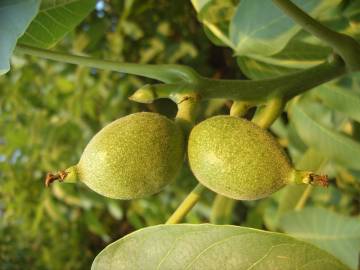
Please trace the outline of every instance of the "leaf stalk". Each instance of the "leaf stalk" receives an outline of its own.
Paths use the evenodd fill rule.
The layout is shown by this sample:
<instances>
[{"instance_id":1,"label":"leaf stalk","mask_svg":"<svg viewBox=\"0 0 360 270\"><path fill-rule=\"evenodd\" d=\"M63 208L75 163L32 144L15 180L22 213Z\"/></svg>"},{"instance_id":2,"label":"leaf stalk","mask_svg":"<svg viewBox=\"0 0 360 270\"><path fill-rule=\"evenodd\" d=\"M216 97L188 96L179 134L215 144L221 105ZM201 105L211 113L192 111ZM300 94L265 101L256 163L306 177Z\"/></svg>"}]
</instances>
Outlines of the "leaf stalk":
<instances>
[{"instance_id":1,"label":"leaf stalk","mask_svg":"<svg viewBox=\"0 0 360 270\"><path fill-rule=\"evenodd\" d=\"M323 63L308 69L302 70L294 73L273 78L258 80L234 80L212 79L200 76L196 71L189 67L180 65L154 65L130 63L122 63L63 53L20 45L16 46L16 52L41 57L52 60L69 63L83 65L89 67L98 68L136 75L158 80L166 84L154 84L150 90L154 98L168 97L173 98L178 94L185 94L189 89L196 94L198 98L203 99L223 98L233 100L249 101L255 103L263 103L275 97L282 97L286 101L312 88L334 79L346 73L346 67L341 58L335 55Z\"/></svg>"},{"instance_id":2,"label":"leaf stalk","mask_svg":"<svg viewBox=\"0 0 360 270\"><path fill-rule=\"evenodd\" d=\"M43 49L22 45L17 45L15 49L15 53L22 53L44 58L51 60L79 65L106 70L116 71L123 73L141 76L161 81L165 83L172 83L181 81L192 82L196 82L200 76L192 68L182 65L170 64L158 65L131 63L121 63L113 61L97 59L89 57L74 55Z\"/></svg>"}]
</instances>

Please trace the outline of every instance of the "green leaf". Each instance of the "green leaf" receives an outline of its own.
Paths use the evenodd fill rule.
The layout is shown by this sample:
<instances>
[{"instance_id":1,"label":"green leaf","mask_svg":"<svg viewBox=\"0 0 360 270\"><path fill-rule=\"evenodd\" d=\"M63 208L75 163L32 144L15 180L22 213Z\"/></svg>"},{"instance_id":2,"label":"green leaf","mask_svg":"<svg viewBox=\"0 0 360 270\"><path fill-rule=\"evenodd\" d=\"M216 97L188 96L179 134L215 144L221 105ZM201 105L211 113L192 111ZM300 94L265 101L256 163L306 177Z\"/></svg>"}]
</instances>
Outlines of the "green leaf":
<instances>
[{"instance_id":1,"label":"green leaf","mask_svg":"<svg viewBox=\"0 0 360 270\"><path fill-rule=\"evenodd\" d=\"M22 44L38 47L47 48L53 46L58 41L64 37L66 33L67 33L77 26L94 8L96 0L60 0L56 1L50 0L43 0L38 14L20 40L21 45Z\"/></svg>"},{"instance_id":2,"label":"green leaf","mask_svg":"<svg viewBox=\"0 0 360 270\"><path fill-rule=\"evenodd\" d=\"M139 230L113 243L104 249L95 259L92 266L91 270L134 269L223 269L235 269L239 270L246 269L275 269L288 270L292 269L315 270L340 270L348 268L339 261L324 251L304 242L299 241L283 234L269 232L237 226L204 224L200 225L180 224L182 225L159 225Z\"/></svg>"},{"instance_id":3,"label":"green leaf","mask_svg":"<svg viewBox=\"0 0 360 270\"><path fill-rule=\"evenodd\" d=\"M18 38L23 34L30 23L37 13L40 4L40 0L2 0L0 3L0 23L1 27L0 34L0 75L5 73L10 69L9 61L16 44Z\"/></svg>"},{"instance_id":4,"label":"green leaf","mask_svg":"<svg viewBox=\"0 0 360 270\"><path fill-rule=\"evenodd\" d=\"M254 80L259 79L263 79L280 76L285 74L289 74L289 73L298 71L299 69L295 68L295 69L282 66L283 65L277 65L273 63L269 63L268 61L264 61L250 57L245 56L237 57L237 62L242 72L249 78ZM274 59L273 57L269 59Z\"/></svg>"},{"instance_id":5,"label":"green leaf","mask_svg":"<svg viewBox=\"0 0 360 270\"><path fill-rule=\"evenodd\" d=\"M198 14L198 19L203 23L204 27L205 33L212 42L217 45L222 46L227 46L233 48L233 45L229 39L228 36L230 22L234 14L235 10L235 3L231 0L191 0L193 5Z\"/></svg>"},{"instance_id":6,"label":"green leaf","mask_svg":"<svg viewBox=\"0 0 360 270\"><path fill-rule=\"evenodd\" d=\"M348 168L355 169L360 169L360 143L343 134L337 132L321 124L316 120L316 116L310 114L311 109L300 102L294 102L290 109L290 120L294 125L301 139L308 145L321 152L324 156L337 162Z\"/></svg>"},{"instance_id":7,"label":"green leaf","mask_svg":"<svg viewBox=\"0 0 360 270\"><path fill-rule=\"evenodd\" d=\"M246 56L238 56L237 61L242 71L251 79L262 79L286 74L314 66L323 62L332 52L331 48L324 43L310 35L304 31L301 31L291 39L282 50L273 55L269 56L258 54L250 54ZM322 23L330 28L339 32L346 33L353 36L356 31L355 24L351 24L340 14L336 14L335 18L331 8L328 12L323 13L318 17ZM330 16L332 20L326 18Z\"/></svg>"},{"instance_id":8,"label":"green leaf","mask_svg":"<svg viewBox=\"0 0 360 270\"><path fill-rule=\"evenodd\" d=\"M234 46L235 53L239 55L260 54L258 55L270 56L282 50L288 42L301 28L296 24L286 15L270 0L242 0L238 6L234 16L230 24L230 39ZM315 17L322 12L335 6L341 1L337 0L328 0L324 1L312 0L297 0L293 2L308 13Z\"/></svg>"},{"instance_id":9,"label":"green leaf","mask_svg":"<svg viewBox=\"0 0 360 270\"><path fill-rule=\"evenodd\" d=\"M314 89L313 93L317 97L327 106L338 111L343 113L356 121L360 122L360 93L353 92L349 89L344 88L340 86L337 86L333 84L326 84L321 86Z\"/></svg>"},{"instance_id":10,"label":"green leaf","mask_svg":"<svg viewBox=\"0 0 360 270\"><path fill-rule=\"evenodd\" d=\"M295 237L305 241L310 242L318 247L327 251L340 259L353 269L357 269L358 253L360 249L360 218L354 218L343 216L322 208L306 208L297 212L290 212L283 216L280 223L283 230Z\"/></svg>"},{"instance_id":11,"label":"green leaf","mask_svg":"<svg viewBox=\"0 0 360 270\"><path fill-rule=\"evenodd\" d=\"M237 59L238 64L247 77L254 79L261 79L278 76L294 72L317 65L323 62L331 52L331 48L312 44L296 38L294 38L279 52L271 56L264 56L256 54L252 54L248 56L239 56Z\"/></svg>"}]
</instances>

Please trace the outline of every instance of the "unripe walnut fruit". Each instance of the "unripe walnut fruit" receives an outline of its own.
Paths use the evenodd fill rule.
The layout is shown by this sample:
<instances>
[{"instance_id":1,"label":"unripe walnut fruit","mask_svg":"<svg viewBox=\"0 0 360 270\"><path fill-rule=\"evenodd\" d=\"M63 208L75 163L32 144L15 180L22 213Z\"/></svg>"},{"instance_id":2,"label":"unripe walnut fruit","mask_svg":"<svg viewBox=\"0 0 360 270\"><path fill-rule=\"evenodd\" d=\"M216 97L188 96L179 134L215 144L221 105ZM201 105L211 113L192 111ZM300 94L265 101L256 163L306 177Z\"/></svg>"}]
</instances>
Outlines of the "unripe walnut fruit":
<instances>
[{"instance_id":1,"label":"unripe walnut fruit","mask_svg":"<svg viewBox=\"0 0 360 270\"><path fill-rule=\"evenodd\" d=\"M317 176L309 172L299 171L295 170L281 147L270 133L251 122L244 119L230 116L216 116L202 122L193 128L190 134L188 146L188 157L191 169L197 179L205 186L218 193L231 198L239 200L253 200L262 198L268 196L289 183L315 183L321 185L327 185L326 177Z\"/></svg>"},{"instance_id":2,"label":"unripe walnut fruit","mask_svg":"<svg viewBox=\"0 0 360 270\"><path fill-rule=\"evenodd\" d=\"M129 115L121 118L107 125L94 136L86 147L77 165L71 167L60 173L60 179L68 182L79 180L83 182L90 188L96 192L104 196L117 199L131 199L144 197L158 192L176 177L182 166L184 155L184 137L182 131L175 123L164 116L154 113L143 112Z\"/></svg>"}]
</instances>

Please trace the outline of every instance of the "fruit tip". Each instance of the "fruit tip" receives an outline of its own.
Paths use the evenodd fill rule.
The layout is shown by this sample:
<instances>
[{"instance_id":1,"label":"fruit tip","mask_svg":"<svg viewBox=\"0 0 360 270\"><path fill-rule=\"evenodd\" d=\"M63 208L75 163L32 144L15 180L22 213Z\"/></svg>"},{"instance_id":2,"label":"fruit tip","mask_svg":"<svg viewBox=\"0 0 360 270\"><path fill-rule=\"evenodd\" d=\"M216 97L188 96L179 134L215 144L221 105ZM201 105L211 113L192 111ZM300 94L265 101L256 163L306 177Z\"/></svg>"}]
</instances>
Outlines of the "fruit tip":
<instances>
[{"instance_id":1,"label":"fruit tip","mask_svg":"<svg viewBox=\"0 0 360 270\"><path fill-rule=\"evenodd\" d=\"M295 170L295 172L292 177L292 181L291 182L299 184L308 184L317 186L328 187L329 184L327 175L320 175L313 172L297 170Z\"/></svg>"},{"instance_id":2,"label":"fruit tip","mask_svg":"<svg viewBox=\"0 0 360 270\"><path fill-rule=\"evenodd\" d=\"M58 180L61 182L64 181L64 180L68 174L69 173L65 171L61 171L59 172L54 174L50 172L48 173L47 174L45 180L45 186L48 187L55 181Z\"/></svg>"},{"instance_id":3,"label":"fruit tip","mask_svg":"<svg viewBox=\"0 0 360 270\"><path fill-rule=\"evenodd\" d=\"M328 176L326 175L319 175L312 173L309 176L310 182L309 182L310 184L324 187L328 187L329 183L328 180Z\"/></svg>"}]
</instances>

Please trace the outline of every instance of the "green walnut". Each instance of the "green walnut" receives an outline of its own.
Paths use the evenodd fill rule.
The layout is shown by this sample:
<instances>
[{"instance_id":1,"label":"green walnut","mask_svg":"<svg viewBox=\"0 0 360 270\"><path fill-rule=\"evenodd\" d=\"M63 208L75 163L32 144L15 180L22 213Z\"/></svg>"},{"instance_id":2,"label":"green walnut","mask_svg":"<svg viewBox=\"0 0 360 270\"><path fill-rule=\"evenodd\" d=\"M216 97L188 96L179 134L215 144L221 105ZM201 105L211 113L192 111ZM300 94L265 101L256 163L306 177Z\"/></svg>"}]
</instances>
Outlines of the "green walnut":
<instances>
[{"instance_id":1,"label":"green walnut","mask_svg":"<svg viewBox=\"0 0 360 270\"><path fill-rule=\"evenodd\" d=\"M85 148L78 164L56 174L48 174L46 181L47 186L55 180L70 182L79 180L83 182L92 190L104 196L117 199L131 199L144 197L158 192L176 177L181 168L184 157L184 137L182 131L175 123L164 116L154 113L143 112L132 114L119 119L107 125L94 136Z\"/></svg>"},{"instance_id":2,"label":"green walnut","mask_svg":"<svg viewBox=\"0 0 360 270\"><path fill-rule=\"evenodd\" d=\"M251 122L240 118L228 116L216 116L203 121L193 128L190 134L188 145L188 157L191 169L197 179L205 186L218 193L231 198L239 200L254 200L266 197L290 183L307 183L327 186L327 176L318 176L310 172L294 170L287 156L280 145L270 133Z\"/></svg>"}]
</instances>

